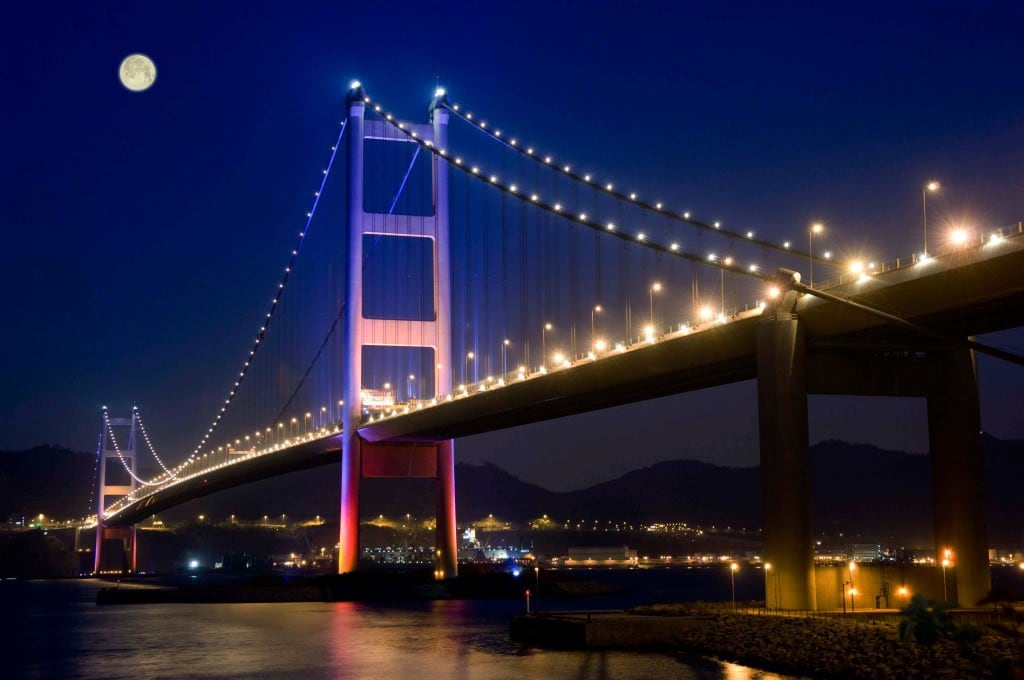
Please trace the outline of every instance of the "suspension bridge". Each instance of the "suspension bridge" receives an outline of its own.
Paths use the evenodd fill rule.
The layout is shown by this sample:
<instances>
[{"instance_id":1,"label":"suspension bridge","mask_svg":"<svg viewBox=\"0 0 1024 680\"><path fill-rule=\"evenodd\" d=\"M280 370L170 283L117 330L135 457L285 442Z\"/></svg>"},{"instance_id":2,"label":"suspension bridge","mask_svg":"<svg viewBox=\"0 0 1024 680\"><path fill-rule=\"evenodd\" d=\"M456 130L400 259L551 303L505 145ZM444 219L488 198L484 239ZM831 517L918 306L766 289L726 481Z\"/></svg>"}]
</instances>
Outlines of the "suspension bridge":
<instances>
[{"instance_id":1,"label":"suspension bridge","mask_svg":"<svg viewBox=\"0 0 1024 680\"><path fill-rule=\"evenodd\" d=\"M824 246L831 229L806 226L780 241L641 193L529 143L436 90L426 124L403 119L354 82L310 204L240 367L193 448L170 464L160 457L137 409L127 418L112 418L105 407L98 451L96 572L135 568L135 523L155 513L221 489L341 460L339 572L355 571L359 561L359 490L364 478L419 477L437 480L435 575L439 580L457 575L453 438L744 380L757 380L766 555L780 583L769 607L814 608L807 394L925 397L928 409L937 547L955 553L961 601L972 605L990 590L981 493L980 420L974 354L980 351L1020 365L1019 355L975 341L972 336L1024 325L1024 235L1021 224L984 230L933 228L931 249L900 259ZM161 471L148 479L137 466L142 447L151 453Z\"/></svg>"}]
</instances>

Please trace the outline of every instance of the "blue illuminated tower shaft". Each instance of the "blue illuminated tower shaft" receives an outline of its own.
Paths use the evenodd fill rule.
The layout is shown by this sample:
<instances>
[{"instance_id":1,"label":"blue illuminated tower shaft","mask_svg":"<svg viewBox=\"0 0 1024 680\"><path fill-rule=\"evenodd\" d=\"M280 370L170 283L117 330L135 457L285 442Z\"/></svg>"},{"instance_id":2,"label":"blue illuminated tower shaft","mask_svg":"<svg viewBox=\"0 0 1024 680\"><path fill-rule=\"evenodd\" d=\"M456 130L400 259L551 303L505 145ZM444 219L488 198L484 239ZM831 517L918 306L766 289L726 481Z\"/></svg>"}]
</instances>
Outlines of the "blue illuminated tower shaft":
<instances>
[{"instance_id":1,"label":"blue illuminated tower shaft","mask_svg":"<svg viewBox=\"0 0 1024 680\"><path fill-rule=\"evenodd\" d=\"M366 120L365 92L356 86L348 96L347 194L348 206L348 269L345 290L345 318L343 336L343 426L339 558L339 573L356 571L359 560L359 500L361 479L372 477L425 477L437 480L435 578L455 577L457 568L453 441L433 442L372 443L362 439L357 432L362 416L363 370L364 347L427 347L433 351L435 394L451 393L450 353L451 297L448 166L444 160L432 157L433 214L424 216L367 213L364 208L364 143L367 139L396 143L409 143L413 140L391 134L389 123L376 119ZM427 319L371 319L364 317L364 239L367 234L382 238L429 239L433 264L433 314ZM436 148L446 149L448 114L437 99L431 107L432 124L405 124L422 139L432 139Z\"/></svg>"}]
</instances>

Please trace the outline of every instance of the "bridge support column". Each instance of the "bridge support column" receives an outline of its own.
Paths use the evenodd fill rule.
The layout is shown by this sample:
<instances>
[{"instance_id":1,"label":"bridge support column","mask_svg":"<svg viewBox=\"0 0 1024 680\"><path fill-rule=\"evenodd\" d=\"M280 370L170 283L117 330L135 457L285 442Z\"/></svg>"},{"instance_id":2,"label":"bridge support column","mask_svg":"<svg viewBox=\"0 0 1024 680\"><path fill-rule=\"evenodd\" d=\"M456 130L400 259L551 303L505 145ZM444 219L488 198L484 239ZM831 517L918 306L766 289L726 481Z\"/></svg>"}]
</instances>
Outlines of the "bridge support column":
<instances>
[{"instance_id":1,"label":"bridge support column","mask_svg":"<svg viewBox=\"0 0 1024 680\"><path fill-rule=\"evenodd\" d=\"M936 557L938 564L948 558L955 574L956 598L961 606L973 606L990 592L991 586L983 495L983 463L981 447L979 398L974 352L963 349L933 353L935 381L927 398Z\"/></svg>"},{"instance_id":2,"label":"bridge support column","mask_svg":"<svg viewBox=\"0 0 1024 680\"><path fill-rule=\"evenodd\" d=\"M454 467L454 448L452 440L437 443L437 501L436 512L435 567L438 578L452 578L457 576L457 539Z\"/></svg>"},{"instance_id":3,"label":"bridge support column","mask_svg":"<svg viewBox=\"0 0 1024 680\"><path fill-rule=\"evenodd\" d=\"M353 429L344 434L342 448L340 503L339 572L346 573L356 571L359 560L359 501L362 472L362 441Z\"/></svg>"},{"instance_id":4,"label":"bridge support column","mask_svg":"<svg viewBox=\"0 0 1024 680\"><path fill-rule=\"evenodd\" d=\"M773 577L778 587L768 594L768 607L791 609L816 609L812 542L811 481L808 435L806 358L803 324L793 313L777 311L763 317L757 336L757 373L761 470L765 533L764 544L765 561L771 564Z\"/></svg>"}]
</instances>

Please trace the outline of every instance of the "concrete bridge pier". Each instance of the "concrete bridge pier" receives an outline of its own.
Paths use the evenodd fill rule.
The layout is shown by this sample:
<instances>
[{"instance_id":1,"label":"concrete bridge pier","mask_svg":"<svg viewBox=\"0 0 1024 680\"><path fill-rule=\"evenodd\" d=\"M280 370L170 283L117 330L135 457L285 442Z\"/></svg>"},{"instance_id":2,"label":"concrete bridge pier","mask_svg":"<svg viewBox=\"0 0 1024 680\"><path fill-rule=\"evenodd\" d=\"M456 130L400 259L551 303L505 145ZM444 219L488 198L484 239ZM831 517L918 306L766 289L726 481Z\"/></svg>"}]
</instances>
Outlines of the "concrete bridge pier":
<instances>
[{"instance_id":1,"label":"concrete bridge pier","mask_svg":"<svg viewBox=\"0 0 1024 680\"><path fill-rule=\"evenodd\" d=\"M772 585L769 589L768 607L790 609L814 609L816 605L813 563L811 500L811 479L808 437L806 348L802 322L790 311L795 303L795 292L789 291L776 311L766 310L758 330L757 345L757 375L761 471L765 534L764 541L765 561L771 564Z\"/></svg>"},{"instance_id":2,"label":"concrete bridge pier","mask_svg":"<svg viewBox=\"0 0 1024 680\"><path fill-rule=\"evenodd\" d=\"M454 448L452 439L436 444L436 469L437 489L435 555L435 569L438 580L457 576L457 530L456 521Z\"/></svg>"},{"instance_id":3,"label":"concrete bridge pier","mask_svg":"<svg viewBox=\"0 0 1024 680\"><path fill-rule=\"evenodd\" d=\"M929 442L932 478L932 494L936 555L938 565L946 558L955 576L956 598L961 606L973 606L990 592L991 586L983 495L983 467L978 389L974 352L966 349L931 352L932 379L927 398ZM951 586L948 590L951 600L954 591Z\"/></svg>"},{"instance_id":4,"label":"concrete bridge pier","mask_svg":"<svg viewBox=\"0 0 1024 680\"><path fill-rule=\"evenodd\" d=\"M346 438L343 453L341 476L341 519L339 557L339 574L358 570L360 554L359 505L361 481L372 478L426 478L436 480L436 526L434 562L434 577L439 580L457 576L457 534L455 504L454 451L453 441L426 442L371 443L356 434Z\"/></svg>"}]
</instances>

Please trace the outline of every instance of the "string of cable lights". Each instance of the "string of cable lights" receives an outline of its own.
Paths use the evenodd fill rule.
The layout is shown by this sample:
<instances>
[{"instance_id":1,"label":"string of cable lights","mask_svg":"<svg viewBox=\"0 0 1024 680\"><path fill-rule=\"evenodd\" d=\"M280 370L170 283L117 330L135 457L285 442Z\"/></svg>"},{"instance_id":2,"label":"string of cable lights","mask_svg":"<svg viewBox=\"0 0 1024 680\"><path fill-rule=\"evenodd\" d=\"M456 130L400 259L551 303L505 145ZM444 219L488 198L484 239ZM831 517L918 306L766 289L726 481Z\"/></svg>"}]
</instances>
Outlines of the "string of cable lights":
<instances>
[{"instance_id":1,"label":"string of cable lights","mask_svg":"<svg viewBox=\"0 0 1024 680\"><path fill-rule=\"evenodd\" d=\"M177 476L175 472L173 472L166 466L157 453L151 442L150 438L142 420L141 414L138 408L133 406L133 410L135 414L141 432L144 440L149 450L167 476L173 478ZM154 481L158 481L161 477L157 477Z\"/></svg>"},{"instance_id":2,"label":"string of cable lights","mask_svg":"<svg viewBox=\"0 0 1024 680\"><path fill-rule=\"evenodd\" d=\"M560 202L549 203L541 199L539 194L524 191L515 184L505 184L497 175L483 173L479 166L464 161L462 157L447 149L437 149L431 140L424 140L416 132L397 120L379 104L375 104L364 92L361 99L388 123L434 155L447 161L450 167L454 167L477 180L540 210L602 232L625 242L632 243L651 250L728 272L734 272L766 282L775 281L775 275L763 272L761 266L755 263L743 264L730 255L723 256L712 252L702 255L686 252L677 241L666 245L655 242L643 231L628 233L615 223L598 221L585 213L568 213Z\"/></svg>"},{"instance_id":3,"label":"string of cable lights","mask_svg":"<svg viewBox=\"0 0 1024 680\"><path fill-rule=\"evenodd\" d=\"M195 459L211 437L225 416L248 372L267 333L288 283L290 275L316 212L324 187L328 179L347 126L347 118L340 122L340 129L335 142L330 148L329 160L322 174L320 185L314 195L312 206L306 214L304 226L298 235L297 242L291 251L282 277L278 285L263 323L260 327L247 357L222 406L208 428L190 454L189 460ZM176 470L180 470L187 462L177 466Z\"/></svg>"},{"instance_id":4,"label":"string of cable lights","mask_svg":"<svg viewBox=\"0 0 1024 680\"><path fill-rule=\"evenodd\" d=\"M675 212L669 210L660 202L649 203L634 192L626 193L617 189L614 182L598 182L591 174L578 174L571 163L562 165L554 162L554 157L543 153L530 146L522 144L517 137L503 134L500 128L493 128L484 120L477 118L470 112L464 112L459 104L450 104L444 98L445 92L443 88L438 88L436 96L442 97L439 106L451 112L458 118L508 148L539 164L544 166L592 189L677 222L683 223L704 230L743 240L749 243L779 251L786 252L805 258L809 256L808 252L792 246L793 241L785 240L781 244L759 238L753 230L738 232L723 227L720 221L709 223L694 218L689 211ZM817 261L827 264L833 264L828 258L813 257Z\"/></svg>"},{"instance_id":5,"label":"string of cable lights","mask_svg":"<svg viewBox=\"0 0 1024 680\"><path fill-rule=\"evenodd\" d=\"M108 434L123 467L135 481L145 486L154 486L156 482L150 482L138 477L127 463L120 448L110 421L108 410L104 406L103 413L104 423Z\"/></svg>"},{"instance_id":6,"label":"string of cable lights","mask_svg":"<svg viewBox=\"0 0 1024 680\"><path fill-rule=\"evenodd\" d=\"M99 472L99 468L101 464L101 460L103 436L101 432L98 436L96 455L96 462L94 466L94 472L90 488L90 498L88 508L90 513L96 505L97 479ZM89 516L89 515L86 516L86 520Z\"/></svg>"}]
</instances>

